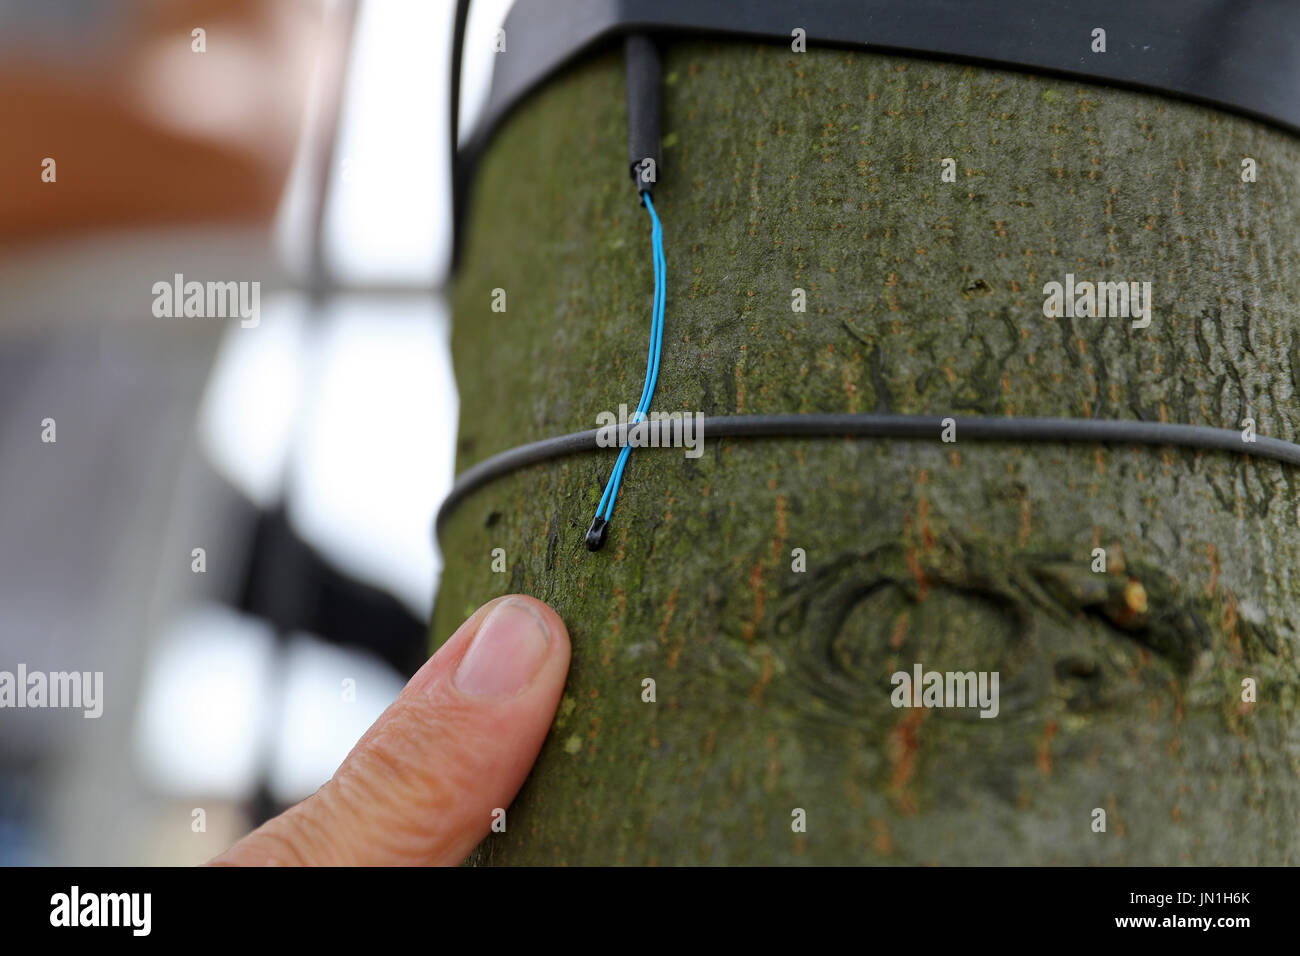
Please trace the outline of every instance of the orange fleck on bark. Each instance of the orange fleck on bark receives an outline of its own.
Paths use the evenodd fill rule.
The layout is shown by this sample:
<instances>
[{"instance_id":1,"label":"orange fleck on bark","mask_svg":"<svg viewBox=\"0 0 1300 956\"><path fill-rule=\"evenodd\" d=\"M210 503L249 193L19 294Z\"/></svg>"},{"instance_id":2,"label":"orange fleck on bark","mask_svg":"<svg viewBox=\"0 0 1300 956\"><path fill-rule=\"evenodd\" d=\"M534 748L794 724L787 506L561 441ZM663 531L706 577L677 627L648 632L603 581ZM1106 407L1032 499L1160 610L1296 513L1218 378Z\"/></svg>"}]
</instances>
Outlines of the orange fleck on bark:
<instances>
[{"instance_id":1,"label":"orange fleck on bark","mask_svg":"<svg viewBox=\"0 0 1300 956\"><path fill-rule=\"evenodd\" d=\"M892 855L893 849L892 836L885 821L879 818L874 818L871 823L875 835L873 841L873 848L879 855Z\"/></svg>"},{"instance_id":2,"label":"orange fleck on bark","mask_svg":"<svg viewBox=\"0 0 1300 956\"><path fill-rule=\"evenodd\" d=\"M1039 741L1036 752L1036 766L1042 775L1051 775L1052 765L1050 747L1051 743L1058 731L1058 725L1055 719L1050 719L1046 724L1043 737Z\"/></svg>"},{"instance_id":3,"label":"orange fleck on bark","mask_svg":"<svg viewBox=\"0 0 1300 956\"><path fill-rule=\"evenodd\" d=\"M916 557L914 549L908 548L906 554L908 567L918 584L918 600L924 600L928 594L928 580L919 562Z\"/></svg>"},{"instance_id":4,"label":"orange fleck on bark","mask_svg":"<svg viewBox=\"0 0 1300 956\"><path fill-rule=\"evenodd\" d=\"M903 812L910 815L915 812L912 796L907 788L915 773L917 756L919 751L918 732L921 724L929 714L925 708L911 708L892 730L890 751L892 770L890 788L898 798Z\"/></svg>"},{"instance_id":5,"label":"orange fleck on bark","mask_svg":"<svg viewBox=\"0 0 1300 956\"><path fill-rule=\"evenodd\" d=\"M754 598L754 613L752 619L744 624L743 633L745 640L752 641L758 626L761 624L765 606L766 596L763 581L763 572L762 561L754 563L751 569L749 579L750 588Z\"/></svg>"},{"instance_id":6,"label":"orange fleck on bark","mask_svg":"<svg viewBox=\"0 0 1300 956\"><path fill-rule=\"evenodd\" d=\"M667 632L673 618L678 597L679 589L674 587L670 592L665 602L665 614L659 630L660 643L664 643L667 638Z\"/></svg>"},{"instance_id":7,"label":"orange fleck on bark","mask_svg":"<svg viewBox=\"0 0 1300 956\"><path fill-rule=\"evenodd\" d=\"M758 681L751 690L750 697L756 704L760 701L763 689L770 682L773 672L772 656L770 652L764 654L762 667Z\"/></svg>"},{"instance_id":8,"label":"orange fleck on bark","mask_svg":"<svg viewBox=\"0 0 1300 956\"><path fill-rule=\"evenodd\" d=\"M891 648L896 649L901 648L905 637L909 622L909 614L904 610L897 619L889 641Z\"/></svg>"},{"instance_id":9,"label":"orange fleck on bark","mask_svg":"<svg viewBox=\"0 0 1300 956\"><path fill-rule=\"evenodd\" d=\"M929 522L929 505L928 498L921 497L918 504L919 514L919 519L922 541L922 546L923 550L932 550L935 545L935 540Z\"/></svg>"}]
</instances>

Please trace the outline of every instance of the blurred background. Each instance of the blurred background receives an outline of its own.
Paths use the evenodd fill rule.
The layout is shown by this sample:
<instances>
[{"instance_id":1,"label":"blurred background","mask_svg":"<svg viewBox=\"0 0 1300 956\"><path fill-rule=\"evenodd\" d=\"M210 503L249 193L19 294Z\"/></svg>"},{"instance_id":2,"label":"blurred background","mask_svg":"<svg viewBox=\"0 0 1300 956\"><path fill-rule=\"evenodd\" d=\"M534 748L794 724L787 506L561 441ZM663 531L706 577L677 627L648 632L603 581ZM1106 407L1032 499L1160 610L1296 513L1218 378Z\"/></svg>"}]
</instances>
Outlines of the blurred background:
<instances>
[{"instance_id":1,"label":"blurred background","mask_svg":"<svg viewBox=\"0 0 1300 956\"><path fill-rule=\"evenodd\" d=\"M448 350L449 318L441 293L450 253L449 79L454 0L0 0L0 513L0 671L103 671L103 717L87 720L81 710L0 709L0 864L197 864L322 784L427 654L427 624L441 564L432 535L433 516L453 477L457 400ZM154 286L183 281L261 283L257 322L231 317L157 317ZM477 0L467 23L460 129L470 128L490 86L493 40L510 0Z\"/></svg>"}]
</instances>

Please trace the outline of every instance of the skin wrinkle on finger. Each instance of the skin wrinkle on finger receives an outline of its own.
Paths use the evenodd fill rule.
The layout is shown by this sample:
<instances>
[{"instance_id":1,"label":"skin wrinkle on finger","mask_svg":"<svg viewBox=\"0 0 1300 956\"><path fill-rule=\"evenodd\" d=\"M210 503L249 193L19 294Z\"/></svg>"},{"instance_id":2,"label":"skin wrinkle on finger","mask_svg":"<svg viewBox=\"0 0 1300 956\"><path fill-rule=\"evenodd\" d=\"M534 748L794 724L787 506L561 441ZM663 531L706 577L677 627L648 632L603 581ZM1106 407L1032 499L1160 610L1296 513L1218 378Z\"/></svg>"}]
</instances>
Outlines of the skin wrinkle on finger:
<instances>
[{"instance_id":1,"label":"skin wrinkle on finger","mask_svg":"<svg viewBox=\"0 0 1300 956\"><path fill-rule=\"evenodd\" d=\"M313 795L292 808L293 828L286 834L280 834L290 850L302 863L294 865L321 865L338 864L344 862L339 853L339 849L347 844L339 844L330 822L338 819L335 795L328 782ZM312 812L311 803L317 808L317 812Z\"/></svg>"},{"instance_id":2,"label":"skin wrinkle on finger","mask_svg":"<svg viewBox=\"0 0 1300 956\"><path fill-rule=\"evenodd\" d=\"M551 723L534 728L517 719L522 698L533 690L536 680L519 696L499 703L500 714L484 713L481 705L468 706L464 695L443 681L432 688L432 702L412 702L413 709L376 734L364 757L382 759L385 770L361 769L340 775L340 782L358 783L370 795L368 819L375 820L375 807L382 807L395 818L411 822L410 809L414 800L423 799L429 831L417 826L409 829L425 847L420 855L428 861L457 862L488 833L491 821L487 811L471 817L471 808L507 807L528 773ZM439 740L435 742L420 737L411 714L426 710L438 716ZM386 784L389 777L414 782L395 795ZM419 749L432 743L436 746L438 761L425 760ZM485 774L482 764L484 754L496 755L497 766ZM435 790L442 798L431 802L426 795ZM484 789L484 779L501 782ZM514 739L516 746L503 748L503 742Z\"/></svg>"},{"instance_id":3,"label":"skin wrinkle on finger","mask_svg":"<svg viewBox=\"0 0 1300 956\"><path fill-rule=\"evenodd\" d=\"M343 809L337 816L341 829L336 835L339 844L351 850L349 864L365 864L377 857L392 865L425 865L441 862L445 852L445 841L440 839L439 831L447 817L425 807L422 800L407 802L405 811L382 810L376 818L376 789L358 777L338 781L336 791ZM358 816L358 808L365 808L365 817ZM415 807L420 807L422 812L410 812ZM359 850L364 852L364 858L358 855Z\"/></svg>"},{"instance_id":4,"label":"skin wrinkle on finger","mask_svg":"<svg viewBox=\"0 0 1300 956\"><path fill-rule=\"evenodd\" d=\"M483 792L482 754L491 752L492 741L480 739L482 721L456 707L440 708L421 701L386 720L363 749L343 766L329 784L339 803L337 819L358 821L358 835L368 846L380 845L392 852L425 862L445 857L451 833L475 824L465 817L468 808L491 794ZM437 739L421 736L421 726L437 726ZM485 814L474 842L487 832L491 821ZM401 839L395 839L395 830L401 830Z\"/></svg>"},{"instance_id":5,"label":"skin wrinkle on finger","mask_svg":"<svg viewBox=\"0 0 1300 956\"><path fill-rule=\"evenodd\" d=\"M387 841L386 835L396 824L403 823L408 834L415 837L420 845L419 856L433 856L442 850L437 841L445 822L457 815L457 808L473 799L472 779L459 778L452 769L463 759L458 749L440 749L435 766L430 753L428 761L419 759L418 748L400 742L395 749L390 744L392 728L374 740L370 747L332 781L342 805L340 819L364 821L366 841ZM399 738L407 735L399 731Z\"/></svg>"},{"instance_id":6,"label":"skin wrinkle on finger","mask_svg":"<svg viewBox=\"0 0 1300 956\"><path fill-rule=\"evenodd\" d=\"M265 855L265 865L302 867L309 865L300 843L291 829L290 833L283 833L276 831L268 831L265 835L265 844L262 849ZM243 865L237 861L226 865ZM295 835L301 838L301 833Z\"/></svg>"},{"instance_id":7,"label":"skin wrinkle on finger","mask_svg":"<svg viewBox=\"0 0 1300 956\"><path fill-rule=\"evenodd\" d=\"M357 828L344 843L383 849L386 853L421 862L432 862L444 856L448 823L456 825L465 805L474 803L473 775L461 776L453 769L464 763L459 747L439 751L435 766L432 753L427 761L419 760L417 748L401 742L394 746L392 740L406 738L406 733L390 727L375 738L371 745L330 782L339 803L338 819Z\"/></svg>"},{"instance_id":8,"label":"skin wrinkle on finger","mask_svg":"<svg viewBox=\"0 0 1300 956\"><path fill-rule=\"evenodd\" d=\"M302 808L309 801L321 800L318 806L328 805L327 784L310 797L295 805L254 832L255 842L247 846L242 841L222 856L231 856L230 865L245 865L249 864L293 866L328 865L333 861L333 842L329 833L323 828L322 821L329 819L329 813L305 813ZM228 865L222 857L213 862Z\"/></svg>"}]
</instances>

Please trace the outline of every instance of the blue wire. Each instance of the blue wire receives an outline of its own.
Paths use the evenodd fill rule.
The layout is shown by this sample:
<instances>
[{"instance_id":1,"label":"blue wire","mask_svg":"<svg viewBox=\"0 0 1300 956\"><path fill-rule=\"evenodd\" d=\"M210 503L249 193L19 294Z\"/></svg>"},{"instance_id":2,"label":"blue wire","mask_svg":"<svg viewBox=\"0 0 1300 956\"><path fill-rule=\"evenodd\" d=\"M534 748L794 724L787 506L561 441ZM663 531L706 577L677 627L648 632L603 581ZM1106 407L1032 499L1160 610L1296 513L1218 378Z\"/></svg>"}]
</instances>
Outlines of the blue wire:
<instances>
[{"instance_id":1,"label":"blue wire","mask_svg":"<svg viewBox=\"0 0 1300 956\"><path fill-rule=\"evenodd\" d=\"M652 245L655 261L655 294L650 352L647 365L647 374L641 398L629 424L635 424L644 419L649 407L657 381L661 353L665 303L664 286L666 282L666 266L662 250L662 229L651 203L648 207L654 226L652 234ZM596 513L606 521L610 520L621 482L631 451L631 445L625 445L621 450Z\"/></svg>"},{"instance_id":2,"label":"blue wire","mask_svg":"<svg viewBox=\"0 0 1300 956\"><path fill-rule=\"evenodd\" d=\"M659 373L666 307L666 260L664 255L662 226L649 193L642 193L642 199L652 221L652 248L654 267L654 296L652 312L652 326L646 376L640 400L629 424L636 424L643 420L652 401ZM625 468L631 452L631 445L623 445L596 510L596 517L610 520Z\"/></svg>"},{"instance_id":3,"label":"blue wire","mask_svg":"<svg viewBox=\"0 0 1300 956\"><path fill-rule=\"evenodd\" d=\"M655 299L653 315L651 350L641 401L629 424L634 424L642 420L648 412L657 381L661 354L666 292L666 266L662 246L662 227L651 204L649 208L654 224L652 242L655 264ZM631 451L631 445L626 445L621 451L607 487L607 502L603 498L604 510L596 512L608 521L612 516L613 507Z\"/></svg>"}]
</instances>

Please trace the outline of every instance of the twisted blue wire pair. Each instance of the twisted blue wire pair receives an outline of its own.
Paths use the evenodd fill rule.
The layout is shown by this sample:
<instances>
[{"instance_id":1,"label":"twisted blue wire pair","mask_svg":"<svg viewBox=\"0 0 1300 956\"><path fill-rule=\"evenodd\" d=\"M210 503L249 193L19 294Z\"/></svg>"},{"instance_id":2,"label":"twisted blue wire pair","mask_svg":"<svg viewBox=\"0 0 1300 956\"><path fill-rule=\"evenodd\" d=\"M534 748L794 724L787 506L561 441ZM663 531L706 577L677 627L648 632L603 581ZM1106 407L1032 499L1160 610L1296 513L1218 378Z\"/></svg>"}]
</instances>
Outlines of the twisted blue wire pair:
<instances>
[{"instance_id":1,"label":"twisted blue wire pair","mask_svg":"<svg viewBox=\"0 0 1300 956\"><path fill-rule=\"evenodd\" d=\"M640 400L629 424L634 425L644 420L652 400L659 373L666 305L666 261L664 256L662 226L649 193L642 192L641 197L652 221L652 248L654 267L654 293L651 334L646 375ZM625 444L621 449L596 510L596 514L586 536L588 550L595 551L604 545L607 523L611 518L625 468L631 452L631 446Z\"/></svg>"}]
</instances>

